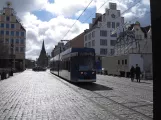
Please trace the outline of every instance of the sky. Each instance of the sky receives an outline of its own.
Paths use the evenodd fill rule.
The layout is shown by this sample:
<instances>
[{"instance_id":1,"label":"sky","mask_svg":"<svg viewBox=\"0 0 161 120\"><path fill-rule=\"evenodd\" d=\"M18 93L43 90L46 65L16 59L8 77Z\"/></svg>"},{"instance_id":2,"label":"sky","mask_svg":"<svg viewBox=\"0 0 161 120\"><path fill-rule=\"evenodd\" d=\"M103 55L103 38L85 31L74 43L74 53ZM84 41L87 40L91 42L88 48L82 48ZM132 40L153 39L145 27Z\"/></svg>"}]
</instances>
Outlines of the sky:
<instances>
[{"instance_id":1,"label":"sky","mask_svg":"<svg viewBox=\"0 0 161 120\"><path fill-rule=\"evenodd\" d=\"M8 1L12 2L12 8L17 12L17 16L21 19L21 23L22 23L26 30L26 58L29 59L35 60L39 56L41 49L43 40L44 40L46 52L50 55L55 45L62 39L70 40L71 39L75 37L84 31L84 30L89 28L89 23L91 23L93 17L94 19L95 17L95 13L105 13L105 8L109 8L109 2L117 3L117 9L122 11L121 12L127 11L123 14L120 14L126 19L124 20L130 23L135 23L133 22L138 21L142 24L140 25L143 26L151 25L150 10L150 1L148 0L93 0L89 6L86 10L82 15L79 20L76 20L90 2L92 0L0 0L0 10L1 10L6 6L6 2ZM140 17L134 21L132 21L135 17ZM71 28L75 21L77 21L75 25ZM65 37L65 35L70 29L70 31ZM136 5L130 9L129 8L134 5Z\"/></svg>"}]
</instances>

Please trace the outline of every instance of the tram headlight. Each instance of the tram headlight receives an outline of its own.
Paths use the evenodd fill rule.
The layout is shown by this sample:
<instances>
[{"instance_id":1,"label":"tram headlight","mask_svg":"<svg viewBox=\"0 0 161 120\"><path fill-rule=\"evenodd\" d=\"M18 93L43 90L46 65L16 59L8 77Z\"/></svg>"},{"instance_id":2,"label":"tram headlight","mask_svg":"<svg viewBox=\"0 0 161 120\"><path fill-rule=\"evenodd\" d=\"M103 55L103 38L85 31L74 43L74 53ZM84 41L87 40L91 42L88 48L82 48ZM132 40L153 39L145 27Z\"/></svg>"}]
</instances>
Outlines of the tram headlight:
<instances>
[{"instance_id":1,"label":"tram headlight","mask_svg":"<svg viewBox=\"0 0 161 120\"><path fill-rule=\"evenodd\" d=\"M83 74L83 72L80 73Z\"/></svg>"},{"instance_id":2,"label":"tram headlight","mask_svg":"<svg viewBox=\"0 0 161 120\"><path fill-rule=\"evenodd\" d=\"M95 74L95 72L92 72L92 74Z\"/></svg>"}]
</instances>

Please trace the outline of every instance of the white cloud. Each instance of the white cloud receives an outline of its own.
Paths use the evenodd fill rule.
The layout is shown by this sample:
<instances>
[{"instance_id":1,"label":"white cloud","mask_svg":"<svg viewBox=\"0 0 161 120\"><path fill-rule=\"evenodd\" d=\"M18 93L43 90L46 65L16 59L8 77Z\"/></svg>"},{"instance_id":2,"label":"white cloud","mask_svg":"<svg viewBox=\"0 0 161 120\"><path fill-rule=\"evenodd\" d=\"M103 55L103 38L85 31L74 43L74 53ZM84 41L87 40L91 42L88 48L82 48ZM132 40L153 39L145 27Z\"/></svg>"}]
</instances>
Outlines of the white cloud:
<instances>
[{"instance_id":1,"label":"white cloud","mask_svg":"<svg viewBox=\"0 0 161 120\"><path fill-rule=\"evenodd\" d=\"M75 13L76 18L77 17L81 15L83 11L84 10L81 10Z\"/></svg>"},{"instance_id":2,"label":"white cloud","mask_svg":"<svg viewBox=\"0 0 161 120\"><path fill-rule=\"evenodd\" d=\"M20 13L27 12L31 12L35 10L40 10L44 8L44 4L45 6L48 2L48 0L0 0L0 8L4 7L5 6L7 1L8 1L12 2L12 6L15 10L15 11Z\"/></svg>"},{"instance_id":3,"label":"white cloud","mask_svg":"<svg viewBox=\"0 0 161 120\"><path fill-rule=\"evenodd\" d=\"M26 48L26 57L29 58L33 58L33 59L37 58L40 52L42 45L42 41L44 38L45 42L46 50L49 54L53 48L55 44L62 39L65 34L71 27L75 21L74 19L70 19L71 17L80 15L85 7L86 7L91 0L55 0L54 3L49 3L48 0L11 0L9 1L12 1L12 6L15 10L16 11L18 16L21 18L22 22L25 27L27 31ZM93 0L92 4L88 8L92 8L96 7L98 13L105 13L105 8L109 7L109 2L113 2L117 3L118 9L122 12L127 9L132 5L139 0L109 0L111 1L105 0ZM132 17L139 15L137 14L144 16L139 20L142 21L148 24L150 20L149 16L144 15L149 8L149 4L150 4L149 0L142 0L141 4L132 8L131 10L127 12L124 16L127 20L131 20ZM64 39L71 39L76 36L80 33L84 31L84 29L88 28L88 24L84 24L78 21L75 25ZM42 11L40 10L45 10L57 16L48 21L43 21L39 19L31 12L36 11ZM9 0L6 0L0 0L0 9L2 9L4 5L5 7L5 2ZM101 8L98 12L98 8L106 1L109 1ZM92 13L85 13L89 15L95 12L95 11L90 12Z\"/></svg>"},{"instance_id":4,"label":"white cloud","mask_svg":"<svg viewBox=\"0 0 161 120\"><path fill-rule=\"evenodd\" d=\"M27 57L33 58L34 59L38 56L40 52L43 39L44 39L46 48L46 51L50 54L52 49L53 49L55 44L61 40L65 34L71 27L75 20L69 19L62 16L57 16L59 17L54 18L47 22L45 22L38 20L38 18L32 14L28 13L27 12L23 18L23 23L27 31L27 36L26 41L27 45L26 52ZM71 39L80 33L83 32L84 29L88 28L88 24L83 24L78 21L77 21L76 25L73 27L69 33L64 39ZM35 53L34 51L36 51L36 55Z\"/></svg>"},{"instance_id":5,"label":"white cloud","mask_svg":"<svg viewBox=\"0 0 161 120\"><path fill-rule=\"evenodd\" d=\"M89 3L91 0L55 0L54 3L49 3L45 5L45 9L50 12L57 15L61 15L69 17L73 16L75 13L79 11L84 9ZM90 8L95 6L95 1L93 1L89 7Z\"/></svg>"},{"instance_id":6,"label":"white cloud","mask_svg":"<svg viewBox=\"0 0 161 120\"><path fill-rule=\"evenodd\" d=\"M148 5L150 5L150 0L142 0L143 4Z\"/></svg>"}]
</instances>

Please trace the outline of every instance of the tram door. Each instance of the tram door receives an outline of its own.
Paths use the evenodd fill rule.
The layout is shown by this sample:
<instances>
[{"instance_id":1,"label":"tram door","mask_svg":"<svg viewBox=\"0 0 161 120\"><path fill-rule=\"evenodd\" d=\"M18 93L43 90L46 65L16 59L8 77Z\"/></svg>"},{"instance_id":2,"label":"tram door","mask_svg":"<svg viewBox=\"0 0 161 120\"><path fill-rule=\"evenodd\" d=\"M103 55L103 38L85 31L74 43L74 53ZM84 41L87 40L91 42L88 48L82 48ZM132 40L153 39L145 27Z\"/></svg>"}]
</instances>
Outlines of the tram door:
<instances>
[{"instance_id":1,"label":"tram door","mask_svg":"<svg viewBox=\"0 0 161 120\"><path fill-rule=\"evenodd\" d=\"M78 78L78 70L79 64L78 66L78 61L77 57L72 57L71 60L71 69L70 67L71 75L71 80L77 80Z\"/></svg>"}]
</instances>

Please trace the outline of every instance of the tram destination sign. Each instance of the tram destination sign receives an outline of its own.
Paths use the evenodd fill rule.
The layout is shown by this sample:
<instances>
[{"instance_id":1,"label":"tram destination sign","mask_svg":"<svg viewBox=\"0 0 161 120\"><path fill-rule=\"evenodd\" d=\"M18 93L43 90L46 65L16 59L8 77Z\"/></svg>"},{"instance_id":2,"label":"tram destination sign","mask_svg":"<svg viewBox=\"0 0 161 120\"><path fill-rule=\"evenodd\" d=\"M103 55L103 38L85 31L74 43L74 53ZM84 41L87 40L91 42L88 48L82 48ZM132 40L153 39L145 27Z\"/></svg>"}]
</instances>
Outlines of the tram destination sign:
<instances>
[{"instance_id":1,"label":"tram destination sign","mask_svg":"<svg viewBox=\"0 0 161 120\"><path fill-rule=\"evenodd\" d=\"M80 55L78 56L94 56L94 53L92 52L83 52L78 54Z\"/></svg>"}]
</instances>

